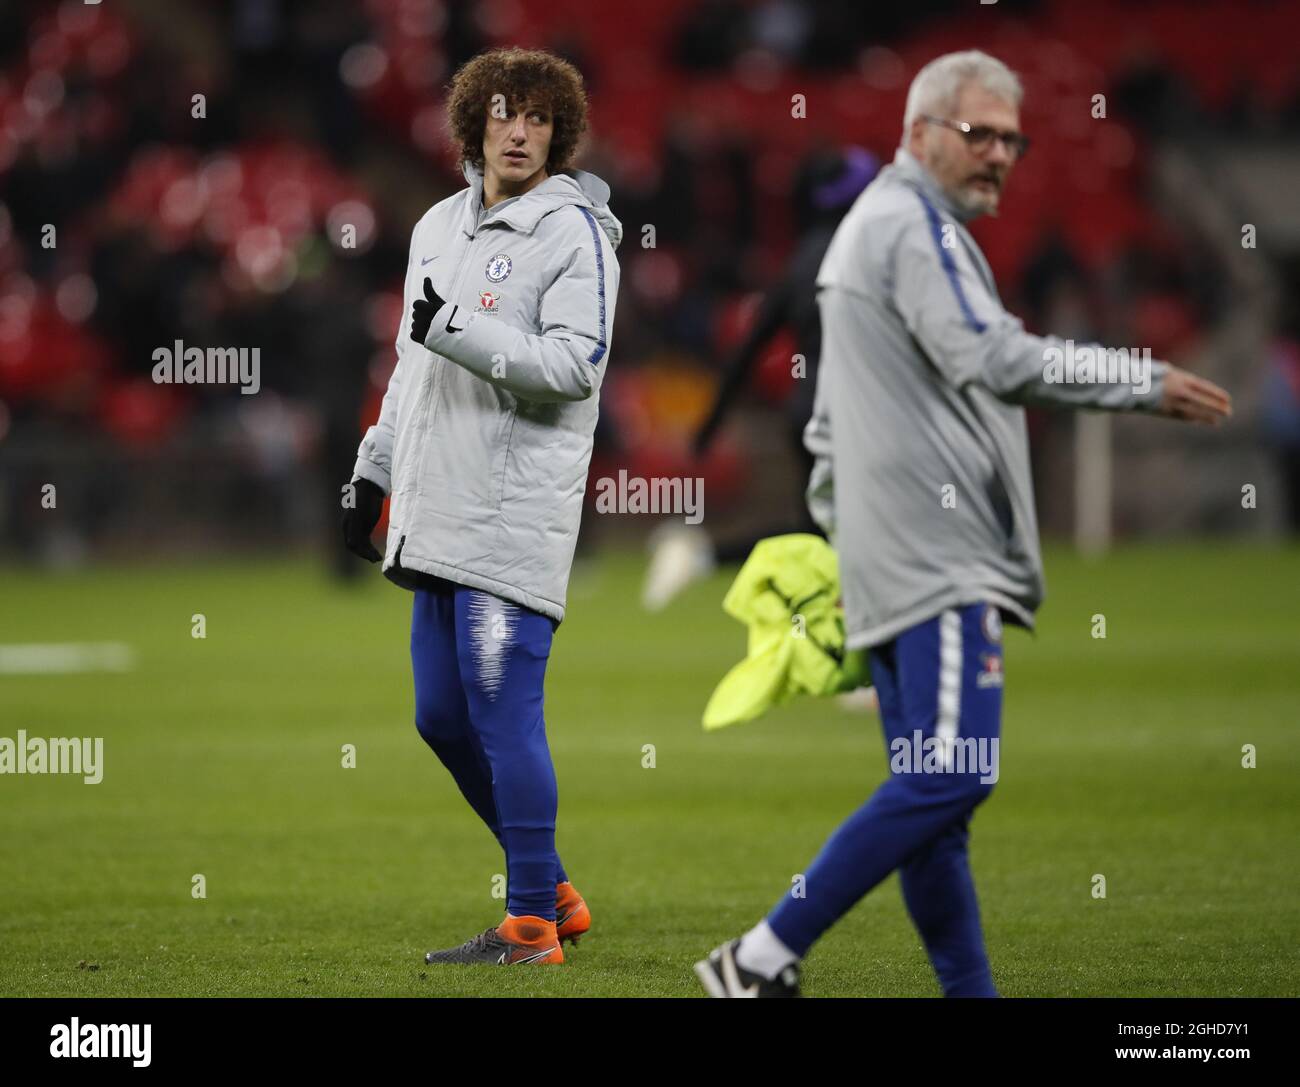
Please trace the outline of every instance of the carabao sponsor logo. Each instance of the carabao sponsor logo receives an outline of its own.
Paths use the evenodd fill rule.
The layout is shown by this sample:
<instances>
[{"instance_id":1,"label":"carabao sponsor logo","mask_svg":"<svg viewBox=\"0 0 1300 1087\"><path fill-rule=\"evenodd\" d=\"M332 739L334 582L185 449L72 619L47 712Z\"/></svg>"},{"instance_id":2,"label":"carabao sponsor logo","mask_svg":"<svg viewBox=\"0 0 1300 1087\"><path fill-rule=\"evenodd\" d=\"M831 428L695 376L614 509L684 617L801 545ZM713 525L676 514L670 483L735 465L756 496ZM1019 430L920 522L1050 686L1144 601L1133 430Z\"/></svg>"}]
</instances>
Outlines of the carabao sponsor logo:
<instances>
[{"instance_id":1,"label":"carabao sponsor logo","mask_svg":"<svg viewBox=\"0 0 1300 1087\"><path fill-rule=\"evenodd\" d=\"M976 677L976 686L980 689L1003 686L1003 673L1001 656L995 653L984 652L979 655L980 667Z\"/></svg>"}]
</instances>

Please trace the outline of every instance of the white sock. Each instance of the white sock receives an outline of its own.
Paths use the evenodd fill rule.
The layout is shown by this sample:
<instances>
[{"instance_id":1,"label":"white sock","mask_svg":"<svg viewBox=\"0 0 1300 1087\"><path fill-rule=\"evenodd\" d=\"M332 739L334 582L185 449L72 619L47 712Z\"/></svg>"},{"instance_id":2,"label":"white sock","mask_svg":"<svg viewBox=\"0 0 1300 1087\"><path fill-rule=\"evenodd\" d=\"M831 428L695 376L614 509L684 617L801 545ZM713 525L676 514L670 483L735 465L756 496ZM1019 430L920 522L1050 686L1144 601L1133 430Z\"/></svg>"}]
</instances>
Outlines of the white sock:
<instances>
[{"instance_id":1,"label":"white sock","mask_svg":"<svg viewBox=\"0 0 1300 1087\"><path fill-rule=\"evenodd\" d=\"M775 978L786 966L796 963L799 959L778 937L765 919L748 932L742 939L736 954L736 961L743 968L770 980Z\"/></svg>"}]
</instances>

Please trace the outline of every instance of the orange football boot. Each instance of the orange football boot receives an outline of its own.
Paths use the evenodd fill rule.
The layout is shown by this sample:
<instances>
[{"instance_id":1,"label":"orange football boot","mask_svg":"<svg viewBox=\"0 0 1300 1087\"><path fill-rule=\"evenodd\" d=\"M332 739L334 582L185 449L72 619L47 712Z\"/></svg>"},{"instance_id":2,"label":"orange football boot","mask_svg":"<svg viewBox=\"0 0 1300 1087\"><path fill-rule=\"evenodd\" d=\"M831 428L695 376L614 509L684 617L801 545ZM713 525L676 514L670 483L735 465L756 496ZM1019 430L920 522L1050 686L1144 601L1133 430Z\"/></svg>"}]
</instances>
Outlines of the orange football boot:
<instances>
[{"instance_id":1,"label":"orange football boot","mask_svg":"<svg viewBox=\"0 0 1300 1087\"><path fill-rule=\"evenodd\" d=\"M525 915L516 917L507 913L504 921L498 926L487 930L458 947L425 953L425 961L429 964L487 964L500 965L561 964L564 960L563 952L557 936L555 923L535 916Z\"/></svg>"},{"instance_id":2,"label":"orange football boot","mask_svg":"<svg viewBox=\"0 0 1300 1087\"><path fill-rule=\"evenodd\" d=\"M580 937L587 933L591 925L591 913L585 901L569 881L557 884L556 892L556 930L561 946L567 939L576 945Z\"/></svg>"}]
</instances>

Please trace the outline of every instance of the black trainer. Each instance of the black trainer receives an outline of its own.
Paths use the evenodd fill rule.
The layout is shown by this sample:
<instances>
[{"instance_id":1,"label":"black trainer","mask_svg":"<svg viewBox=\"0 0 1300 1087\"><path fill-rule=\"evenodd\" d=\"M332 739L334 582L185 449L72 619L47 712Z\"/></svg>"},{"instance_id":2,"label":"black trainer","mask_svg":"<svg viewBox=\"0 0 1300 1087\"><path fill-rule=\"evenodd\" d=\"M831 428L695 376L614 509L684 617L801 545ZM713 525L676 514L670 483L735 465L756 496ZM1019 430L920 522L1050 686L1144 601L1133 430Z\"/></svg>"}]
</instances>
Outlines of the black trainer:
<instances>
[{"instance_id":1,"label":"black trainer","mask_svg":"<svg viewBox=\"0 0 1300 1087\"><path fill-rule=\"evenodd\" d=\"M564 962L559 942L542 947L531 944L517 943L506 939L496 927L488 929L457 947L427 952L424 958L427 964L467 964L520 965Z\"/></svg>"},{"instance_id":2,"label":"black trainer","mask_svg":"<svg viewBox=\"0 0 1300 1087\"><path fill-rule=\"evenodd\" d=\"M789 964L773 979L767 979L740 966L735 957L741 941L737 939L716 948L707 959L696 963L694 969L709 996L719 998L791 998L800 996L798 965Z\"/></svg>"}]
</instances>

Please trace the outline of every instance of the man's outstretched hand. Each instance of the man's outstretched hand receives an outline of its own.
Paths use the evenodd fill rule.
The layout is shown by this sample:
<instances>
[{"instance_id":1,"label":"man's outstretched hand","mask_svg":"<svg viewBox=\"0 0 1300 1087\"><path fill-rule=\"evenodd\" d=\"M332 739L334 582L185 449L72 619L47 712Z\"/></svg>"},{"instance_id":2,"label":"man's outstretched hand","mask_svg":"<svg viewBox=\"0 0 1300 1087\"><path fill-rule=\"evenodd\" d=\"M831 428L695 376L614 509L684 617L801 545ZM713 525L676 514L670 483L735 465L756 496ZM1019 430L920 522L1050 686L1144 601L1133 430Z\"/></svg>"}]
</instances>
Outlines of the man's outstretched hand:
<instances>
[{"instance_id":1,"label":"man's outstretched hand","mask_svg":"<svg viewBox=\"0 0 1300 1087\"><path fill-rule=\"evenodd\" d=\"M371 481L359 477L352 480L355 498L354 506L344 509L342 523L345 546L356 555L371 562L379 562L383 557L372 542L371 535L381 516L384 497L384 491Z\"/></svg>"},{"instance_id":2,"label":"man's outstretched hand","mask_svg":"<svg viewBox=\"0 0 1300 1087\"><path fill-rule=\"evenodd\" d=\"M1170 365L1165 375L1162 399L1155 413L1171 418L1217 426L1232 413L1231 398L1227 392L1213 383L1198 377L1183 369Z\"/></svg>"},{"instance_id":3,"label":"man's outstretched hand","mask_svg":"<svg viewBox=\"0 0 1300 1087\"><path fill-rule=\"evenodd\" d=\"M430 277L425 277L423 285L424 296L413 303L410 335L412 340L424 347L434 314L444 305L444 300L435 293Z\"/></svg>"}]
</instances>

